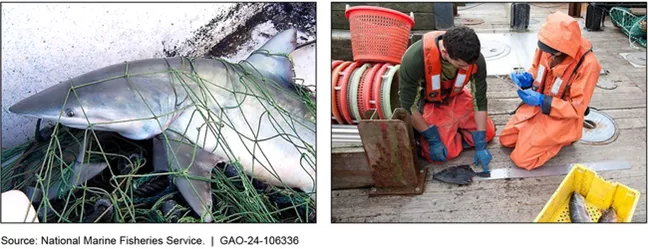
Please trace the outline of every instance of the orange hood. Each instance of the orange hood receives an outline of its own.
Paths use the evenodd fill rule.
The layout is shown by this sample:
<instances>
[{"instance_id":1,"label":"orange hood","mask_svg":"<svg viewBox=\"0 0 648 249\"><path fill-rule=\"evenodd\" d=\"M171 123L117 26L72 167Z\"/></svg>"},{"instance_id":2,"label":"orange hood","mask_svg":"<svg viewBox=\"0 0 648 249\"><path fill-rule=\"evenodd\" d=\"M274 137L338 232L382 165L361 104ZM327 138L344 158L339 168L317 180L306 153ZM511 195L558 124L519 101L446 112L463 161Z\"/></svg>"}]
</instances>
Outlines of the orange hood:
<instances>
[{"instance_id":1,"label":"orange hood","mask_svg":"<svg viewBox=\"0 0 648 249\"><path fill-rule=\"evenodd\" d=\"M549 15L545 23L540 30L538 34L538 40L552 48L566 54L574 59L580 47L582 46L587 47L589 44L581 35L580 27L576 20L563 12L556 12L556 13Z\"/></svg>"}]
</instances>

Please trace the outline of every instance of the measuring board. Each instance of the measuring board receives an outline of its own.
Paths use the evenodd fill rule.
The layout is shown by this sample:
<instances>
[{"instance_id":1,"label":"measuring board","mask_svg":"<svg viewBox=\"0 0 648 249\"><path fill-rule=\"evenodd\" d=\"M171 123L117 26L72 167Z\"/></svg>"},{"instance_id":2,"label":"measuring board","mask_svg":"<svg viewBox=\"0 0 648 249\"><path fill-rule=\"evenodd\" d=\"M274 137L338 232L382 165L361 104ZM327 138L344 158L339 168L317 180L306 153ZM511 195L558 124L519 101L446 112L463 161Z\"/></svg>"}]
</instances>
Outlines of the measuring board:
<instances>
[{"instance_id":1,"label":"measuring board","mask_svg":"<svg viewBox=\"0 0 648 249\"><path fill-rule=\"evenodd\" d=\"M502 179L511 178L522 178L535 177L548 176L567 175L573 166L573 164L568 165L549 165L540 167L530 171L519 168L506 168L494 169L490 171L491 175L490 177L474 177L473 181ZM588 163L581 163L586 167L591 169L597 172L604 171L630 169L631 167L630 162L619 160L613 160L609 161L605 161Z\"/></svg>"}]
</instances>

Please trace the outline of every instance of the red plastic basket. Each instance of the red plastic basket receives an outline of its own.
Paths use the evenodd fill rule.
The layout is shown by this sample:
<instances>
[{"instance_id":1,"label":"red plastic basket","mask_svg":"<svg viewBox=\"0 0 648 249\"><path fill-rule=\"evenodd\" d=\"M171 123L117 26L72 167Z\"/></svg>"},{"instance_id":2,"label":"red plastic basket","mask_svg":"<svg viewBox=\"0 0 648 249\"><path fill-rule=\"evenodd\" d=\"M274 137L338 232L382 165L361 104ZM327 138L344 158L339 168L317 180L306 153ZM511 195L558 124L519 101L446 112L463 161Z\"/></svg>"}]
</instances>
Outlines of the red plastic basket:
<instances>
[{"instance_id":1,"label":"red plastic basket","mask_svg":"<svg viewBox=\"0 0 648 249\"><path fill-rule=\"evenodd\" d=\"M415 25L413 18L400 12L386 8L369 6L356 6L347 9L345 15L349 20L353 55L354 61L385 62L400 64L402 57L408 46L411 28Z\"/></svg>"}]
</instances>

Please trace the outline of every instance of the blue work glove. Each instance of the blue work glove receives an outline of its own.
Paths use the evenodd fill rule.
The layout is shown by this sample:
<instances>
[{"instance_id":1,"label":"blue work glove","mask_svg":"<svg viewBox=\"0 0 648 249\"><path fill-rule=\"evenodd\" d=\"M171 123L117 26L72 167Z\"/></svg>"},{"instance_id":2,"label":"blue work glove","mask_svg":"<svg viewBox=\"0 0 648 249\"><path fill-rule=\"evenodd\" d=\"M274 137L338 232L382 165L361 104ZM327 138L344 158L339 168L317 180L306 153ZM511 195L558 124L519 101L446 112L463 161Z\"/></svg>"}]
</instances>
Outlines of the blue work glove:
<instances>
[{"instance_id":1,"label":"blue work glove","mask_svg":"<svg viewBox=\"0 0 648 249\"><path fill-rule=\"evenodd\" d=\"M525 89L527 90L517 90L517 92L519 96L523 101L525 103L531 106L540 106L542 103L545 97L545 95L537 92L530 89Z\"/></svg>"},{"instance_id":2,"label":"blue work glove","mask_svg":"<svg viewBox=\"0 0 648 249\"><path fill-rule=\"evenodd\" d=\"M447 149L441 141L440 135L436 126L430 126L429 128L421 133L427 141L429 146L429 151L431 160L438 162L446 161L447 153Z\"/></svg>"},{"instance_id":3,"label":"blue work glove","mask_svg":"<svg viewBox=\"0 0 648 249\"><path fill-rule=\"evenodd\" d=\"M510 76L513 82L517 84L520 88L525 89L527 89L531 87L533 82L533 77L530 73L526 72L525 72L521 74L515 71L513 72L512 72Z\"/></svg>"},{"instance_id":4,"label":"blue work glove","mask_svg":"<svg viewBox=\"0 0 648 249\"><path fill-rule=\"evenodd\" d=\"M491 152L488 149L486 145L487 144L486 139L486 131L476 131L472 132L472 136L475 146L474 163L477 165L481 165L484 171L489 173L488 166L492 158Z\"/></svg>"}]
</instances>

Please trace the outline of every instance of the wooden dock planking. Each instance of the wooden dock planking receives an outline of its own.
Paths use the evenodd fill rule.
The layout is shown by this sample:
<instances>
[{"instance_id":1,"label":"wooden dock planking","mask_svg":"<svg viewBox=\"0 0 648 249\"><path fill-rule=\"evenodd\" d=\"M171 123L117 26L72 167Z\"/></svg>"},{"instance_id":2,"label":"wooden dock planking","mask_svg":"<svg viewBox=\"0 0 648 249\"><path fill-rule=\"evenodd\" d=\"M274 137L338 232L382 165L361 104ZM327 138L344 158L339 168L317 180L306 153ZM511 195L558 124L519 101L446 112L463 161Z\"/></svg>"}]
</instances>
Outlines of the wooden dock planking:
<instances>
[{"instance_id":1,"label":"wooden dock planking","mask_svg":"<svg viewBox=\"0 0 648 249\"><path fill-rule=\"evenodd\" d=\"M411 197L397 196L369 198L366 189L338 190L333 192L333 205L332 218L336 222L387 222L388 220L402 222L526 222L532 221L565 176L556 176L521 179L478 181L468 186L460 187L433 181L430 173L428 177L426 190L423 195ZM639 190L642 194L634 219L638 222L646 222L645 209L646 156L646 140L645 127L638 129L622 129L618 139L612 144L598 146L578 144L566 147L554 158L549 161L546 165L559 165L572 163L621 159L630 160L632 167L628 170L611 171L598 173L604 178L620 182L632 188ZM488 145L493 155L492 169L514 167L508 157L511 149L501 147L497 138ZM470 150L445 165L471 164L473 152ZM427 168L432 171L437 171L444 167L428 164ZM509 211L514 206L515 213ZM491 214L482 214L486 210Z\"/></svg>"}]
</instances>

